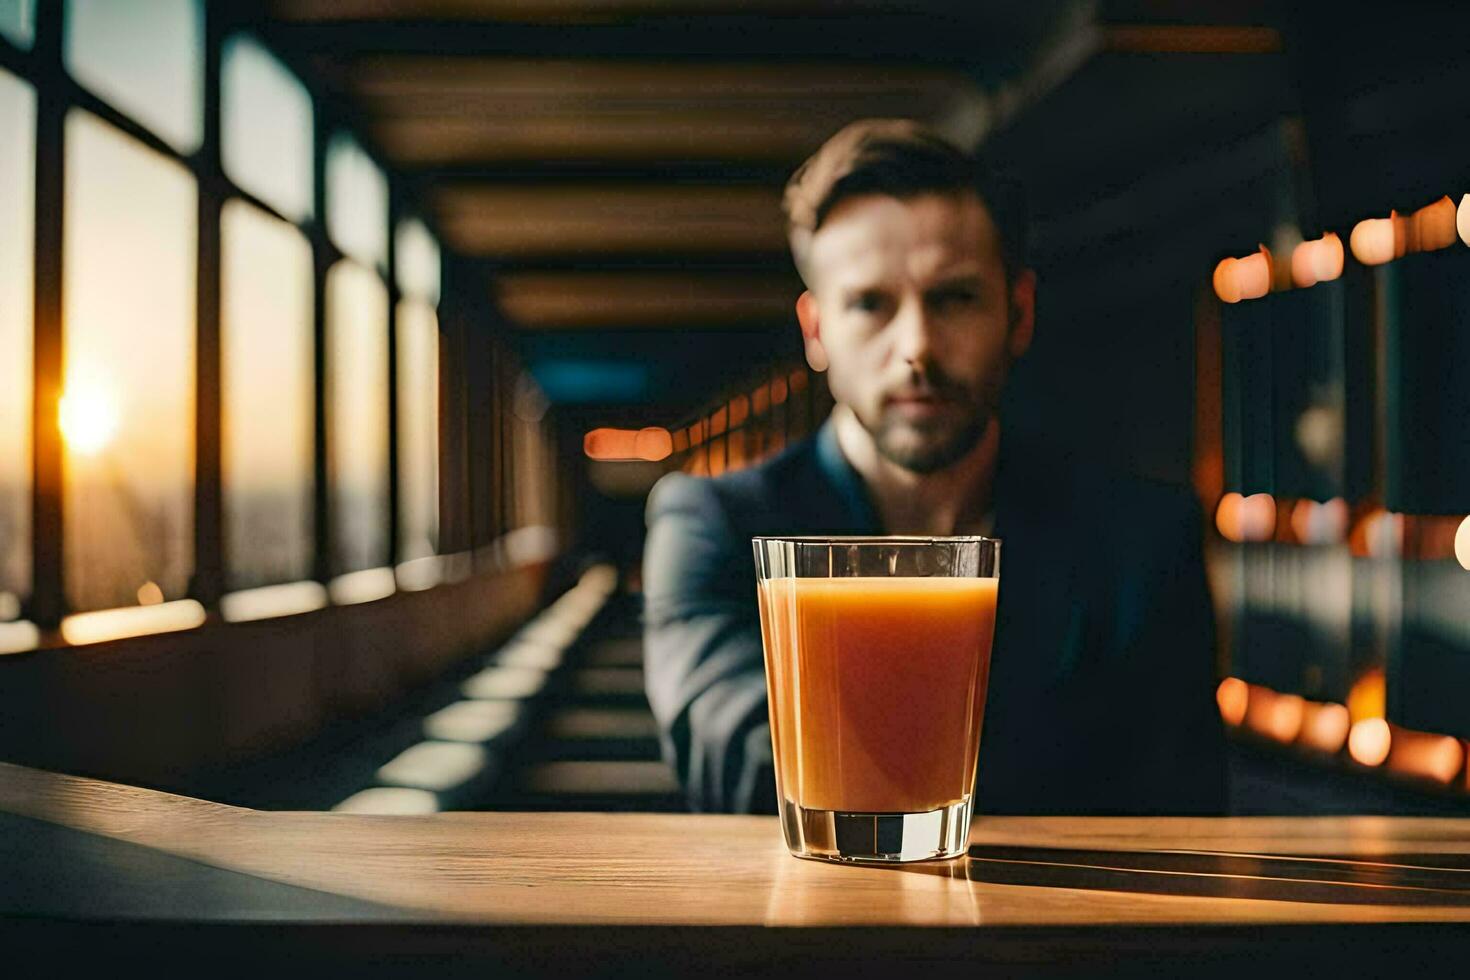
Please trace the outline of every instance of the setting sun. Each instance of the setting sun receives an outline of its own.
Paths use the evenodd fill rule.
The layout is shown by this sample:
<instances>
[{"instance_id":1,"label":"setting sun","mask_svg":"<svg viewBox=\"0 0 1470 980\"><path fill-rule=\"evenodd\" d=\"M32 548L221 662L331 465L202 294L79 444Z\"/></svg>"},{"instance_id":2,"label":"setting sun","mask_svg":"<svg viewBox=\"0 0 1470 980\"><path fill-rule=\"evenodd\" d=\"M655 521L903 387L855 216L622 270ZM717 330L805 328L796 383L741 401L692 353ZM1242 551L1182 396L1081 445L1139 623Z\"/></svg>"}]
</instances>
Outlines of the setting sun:
<instances>
[{"instance_id":1,"label":"setting sun","mask_svg":"<svg viewBox=\"0 0 1470 980\"><path fill-rule=\"evenodd\" d=\"M87 389L65 395L60 400L60 428L68 446L72 451L86 455L94 454L107 446L115 435L119 420L115 403L104 393L96 389Z\"/></svg>"}]
</instances>

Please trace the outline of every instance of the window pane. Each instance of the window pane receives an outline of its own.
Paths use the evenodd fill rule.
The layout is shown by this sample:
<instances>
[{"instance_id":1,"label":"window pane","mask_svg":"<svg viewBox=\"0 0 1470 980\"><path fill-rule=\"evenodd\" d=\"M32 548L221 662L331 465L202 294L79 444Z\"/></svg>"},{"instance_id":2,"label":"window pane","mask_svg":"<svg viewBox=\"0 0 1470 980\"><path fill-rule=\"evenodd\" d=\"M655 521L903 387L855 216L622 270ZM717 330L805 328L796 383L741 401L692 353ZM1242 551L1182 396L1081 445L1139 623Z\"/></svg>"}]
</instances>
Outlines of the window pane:
<instances>
[{"instance_id":1,"label":"window pane","mask_svg":"<svg viewBox=\"0 0 1470 980\"><path fill-rule=\"evenodd\" d=\"M310 245L298 229L243 202L230 201L222 212L222 463L229 588L237 589L302 580L310 576L313 517L313 269Z\"/></svg>"},{"instance_id":2,"label":"window pane","mask_svg":"<svg viewBox=\"0 0 1470 980\"><path fill-rule=\"evenodd\" d=\"M22 47L31 47L34 29L34 0L0 0L0 34Z\"/></svg>"},{"instance_id":3,"label":"window pane","mask_svg":"<svg viewBox=\"0 0 1470 980\"><path fill-rule=\"evenodd\" d=\"M70 604L77 610L134 604L143 596L175 598L185 595L192 566L194 442L196 186L185 168L151 151L87 113L73 109L66 122L64 297L66 371L61 409L65 454L65 569ZM150 581L160 588L140 591Z\"/></svg>"},{"instance_id":4,"label":"window pane","mask_svg":"<svg viewBox=\"0 0 1470 980\"><path fill-rule=\"evenodd\" d=\"M377 275L355 262L344 260L331 267L327 281L327 383L329 475L334 570L345 572L386 565L389 559L388 534L387 402L388 370L387 341L387 289Z\"/></svg>"},{"instance_id":5,"label":"window pane","mask_svg":"<svg viewBox=\"0 0 1470 980\"><path fill-rule=\"evenodd\" d=\"M303 85L263 47L248 37L235 37L225 43L222 66L222 150L224 171L238 184L295 221L305 221L314 212L312 163L313 111L311 99Z\"/></svg>"},{"instance_id":6,"label":"window pane","mask_svg":"<svg viewBox=\"0 0 1470 980\"><path fill-rule=\"evenodd\" d=\"M405 300L399 304L397 329L399 461L400 473L400 559L407 560L429 556L437 552L438 523L439 373L439 336L436 313L430 305L420 300Z\"/></svg>"},{"instance_id":7,"label":"window pane","mask_svg":"<svg viewBox=\"0 0 1470 980\"><path fill-rule=\"evenodd\" d=\"M420 220L409 219L398 223L395 244L395 259L398 285L404 295L424 300L431 305L437 305L440 297L440 254L437 242Z\"/></svg>"},{"instance_id":8,"label":"window pane","mask_svg":"<svg viewBox=\"0 0 1470 980\"><path fill-rule=\"evenodd\" d=\"M137 120L184 153L198 148L202 138L202 10L197 0L69 0L66 21L65 61L68 69L77 80L114 106Z\"/></svg>"},{"instance_id":9,"label":"window pane","mask_svg":"<svg viewBox=\"0 0 1470 980\"><path fill-rule=\"evenodd\" d=\"M0 70L0 144L8 148L0 157L0 622L18 614L17 598L29 594L32 392L32 337L35 98L32 87Z\"/></svg>"},{"instance_id":10,"label":"window pane","mask_svg":"<svg viewBox=\"0 0 1470 980\"><path fill-rule=\"evenodd\" d=\"M388 212L388 188L385 176L351 137L338 133L330 142L327 152L327 226L330 237L342 251L367 265L381 269L386 268Z\"/></svg>"}]
</instances>

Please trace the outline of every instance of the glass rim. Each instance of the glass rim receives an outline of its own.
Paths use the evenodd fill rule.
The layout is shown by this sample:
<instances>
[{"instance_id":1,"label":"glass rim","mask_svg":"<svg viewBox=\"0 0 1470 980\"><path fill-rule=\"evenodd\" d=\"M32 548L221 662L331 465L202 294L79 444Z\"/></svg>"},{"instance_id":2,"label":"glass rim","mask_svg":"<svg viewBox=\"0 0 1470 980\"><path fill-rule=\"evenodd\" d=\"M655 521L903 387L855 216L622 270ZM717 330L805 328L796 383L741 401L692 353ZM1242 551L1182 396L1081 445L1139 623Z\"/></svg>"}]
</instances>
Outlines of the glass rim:
<instances>
[{"instance_id":1,"label":"glass rim","mask_svg":"<svg viewBox=\"0 0 1470 980\"><path fill-rule=\"evenodd\" d=\"M752 536L752 543L787 542L806 544L836 543L841 544L934 544L1003 543L1003 538L979 535L951 536L901 535L794 535Z\"/></svg>"}]
</instances>

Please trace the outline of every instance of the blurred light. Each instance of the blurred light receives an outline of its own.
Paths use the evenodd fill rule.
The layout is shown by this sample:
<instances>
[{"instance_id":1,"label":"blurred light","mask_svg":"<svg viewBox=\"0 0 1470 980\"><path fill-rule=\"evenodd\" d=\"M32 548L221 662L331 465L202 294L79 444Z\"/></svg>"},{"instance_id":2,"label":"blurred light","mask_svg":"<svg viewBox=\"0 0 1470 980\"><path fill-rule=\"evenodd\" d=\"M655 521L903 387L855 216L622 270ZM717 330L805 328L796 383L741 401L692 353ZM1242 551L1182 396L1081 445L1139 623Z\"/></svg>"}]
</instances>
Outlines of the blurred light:
<instances>
[{"instance_id":1,"label":"blurred light","mask_svg":"<svg viewBox=\"0 0 1470 980\"><path fill-rule=\"evenodd\" d=\"M506 533L500 540L511 568L551 561L557 555L558 543L557 531L553 528L537 525L527 525Z\"/></svg>"},{"instance_id":2,"label":"blurred light","mask_svg":"<svg viewBox=\"0 0 1470 980\"><path fill-rule=\"evenodd\" d=\"M0 590L0 622L18 619L21 613L21 603L19 598L12 592Z\"/></svg>"},{"instance_id":3,"label":"blurred light","mask_svg":"<svg viewBox=\"0 0 1470 980\"><path fill-rule=\"evenodd\" d=\"M1330 468L1341 455L1343 436L1342 413L1327 405L1315 404L1304 409L1295 424L1294 433L1297 444L1308 461L1320 468Z\"/></svg>"},{"instance_id":4,"label":"blurred light","mask_svg":"<svg viewBox=\"0 0 1470 980\"><path fill-rule=\"evenodd\" d=\"M686 452L690 447L689 432L684 429L680 429L672 433L672 448L675 453Z\"/></svg>"},{"instance_id":5,"label":"blurred light","mask_svg":"<svg viewBox=\"0 0 1470 980\"><path fill-rule=\"evenodd\" d=\"M1394 238L1394 258L1400 258L1407 254L1409 249L1410 222L1395 210L1391 210L1390 217Z\"/></svg>"},{"instance_id":6,"label":"blurred light","mask_svg":"<svg viewBox=\"0 0 1470 980\"><path fill-rule=\"evenodd\" d=\"M501 736L512 729L521 718L521 706L514 701L468 700L453 703L428 716L424 722L424 732L430 738L444 741L476 743L486 742Z\"/></svg>"},{"instance_id":7,"label":"blurred light","mask_svg":"<svg viewBox=\"0 0 1470 980\"><path fill-rule=\"evenodd\" d=\"M587 360L538 360L531 368L534 379L549 401L564 404L604 404L636 402L646 397L650 387L650 366L642 363Z\"/></svg>"},{"instance_id":8,"label":"blurred light","mask_svg":"<svg viewBox=\"0 0 1470 980\"><path fill-rule=\"evenodd\" d=\"M1217 297L1228 303L1265 296L1270 291L1272 279L1273 261L1271 254L1265 245L1260 245L1257 253L1238 259L1227 258L1218 263L1212 278Z\"/></svg>"},{"instance_id":9,"label":"blurred light","mask_svg":"<svg viewBox=\"0 0 1470 980\"><path fill-rule=\"evenodd\" d=\"M146 606L129 607L76 614L65 618L61 623L62 638L69 644L80 645L159 633L192 629L204 624L206 616L203 606L195 600L187 599Z\"/></svg>"},{"instance_id":10,"label":"blurred light","mask_svg":"<svg viewBox=\"0 0 1470 980\"><path fill-rule=\"evenodd\" d=\"M549 409L549 404L545 395L533 376L522 371L517 377L512 400L512 411L515 416L523 421L535 423L541 422Z\"/></svg>"},{"instance_id":11,"label":"blurred light","mask_svg":"<svg viewBox=\"0 0 1470 980\"><path fill-rule=\"evenodd\" d=\"M788 384L786 378L778 378L771 382L771 404L778 405L784 404L788 396Z\"/></svg>"},{"instance_id":12,"label":"blurred light","mask_svg":"<svg viewBox=\"0 0 1470 980\"><path fill-rule=\"evenodd\" d=\"M749 416L750 412L749 399L744 395L738 395L730 401L728 408L729 428L734 429L745 423Z\"/></svg>"},{"instance_id":13,"label":"blurred light","mask_svg":"<svg viewBox=\"0 0 1470 980\"><path fill-rule=\"evenodd\" d=\"M1216 519L1217 529L1225 539L1233 542L1266 541L1273 537L1276 523L1276 507L1274 499L1270 494L1260 493L1245 496L1232 492L1223 495L1217 508Z\"/></svg>"},{"instance_id":14,"label":"blurred light","mask_svg":"<svg viewBox=\"0 0 1470 980\"><path fill-rule=\"evenodd\" d=\"M441 260L438 242L420 220L410 218L399 222L395 235L395 261L397 281L403 293L436 305L440 298Z\"/></svg>"},{"instance_id":15,"label":"blurred light","mask_svg":"<svg viewBox=\"0 0 1470 980\"><path fill-rule=\"evenodd\" d=\"M1367 554L1376 558L1392 558L1400 556L1402 552L1404 533L1404 524L1403 515L1380 509L1364 519L1364 532Z\"/></svg>"},{"instance_id":16,"label":"blurred light","mask_svg":"<svg viewBox=\"0 0 1470 980\"><path fill-rule=\"evenodd\" d=\"M1305 705L1299 742L1324 753L1335 754L1341 750L1349 733L1351 722L1348 710L1345 706L1335 703L1320 703L1308 701Z\"/></svg>"},{"instance_id":17,"label":"blurred light","mask_svg":"<svg viewBox=\"0 0 1470 980\"><path fill-rule=\"evenodd\" d=\"M318 582L302 581L238 591L224 595L220 601L220 611L226 622L244 622L299 614L323 608L328 602L327 589Z\"/></svg>"},{"instance_id":18,"label":"blurred light","mask_svg":"<svg viewBox=\"0 0 1470 980\"><path fill-rule=\"evenodd\" d=\"M615 566L608 564L601 564L592 567L583 573L579 580L579 588L586 588L594 594L609 596L615 591L618 580L618 573Z\"/></svg>"},{"instance_id":19,"label":"blurred light","mask_svg":"<svg viewBox=\"0 0 1470 980\"><path fill-rule=\"evenodd\" d=\"M389 784L438 792L450 790L462 785L483 772L489 761L485 749L479 745L456 742L425 741L406 749L376 772L379 781Z\"/></svg>"},{"instance_id":20,"label":"blurred light","mask_svg":"<svg viewBox=\"0 0 1470 980\"><path fill-rule=\"evenodd\" d=\"M1349 246L1356 259L1362 264L1371 266L1386 263L1395 257L1396 242L1395 219L1391 218L1365 219L1355 225L1350 235Z\"/></svg>"},{"instance_id":21,"label":"blurred light","mask_svg":"<svg viewBox=\"0 0 1470 980\"><path fill-rule=\"evenodd\" d=\"M709 432L711 436L718 436L726 432L728 423L729 415L726 406L721 406L711 414L709 422Z\"/></svg>"},{"instance_id":22,"label":"blurred light","mask_svg":"<svg viewBox=\"0 0 1470 980\"><path fill-rule=\"evenodd\" d=\"M1222 719L1231 726L1239 726L1244 719L1246 713L1249 695L1249 687L1243 680L1233 677L1226 677L1217 688L1216 698Z\"/></svg>"},{"instance_id":23,"label":"blurred light","mask_svg":"<svg viewBox=\"0 0 1470 980\"><path fill-rule=\"evenodd\" d=\"M484 669L462 682L460 690L468 698L487 700L521 700L535 696L546 686L547 674L543 670L521 666L492 666Z\"/></svg>"},{"instance_id":24,"label":"blurred light","mask_svg":"<svg viewBox=\"0 0 1470 980\"><path fill-rule=\"evenodd\" d=\"M1417 251L1432 251L1442 249L1454 244L1457 238L1457 211L1454 203L1447 195L1440 199L1416 211L1412 217L1412 224L1417 240Z\"/></svg>"},{"instance_id":25,"label":"blurred light","mask_svg":"<svg viewBox=\"0 0 1470 980\"><path fill-rule=\"evenodd\" d=\"M10 654L28 652L37 648L40 642L40 631L33 623L23 620L0 623L0 654Z\"/></svg>"},{"instance_id":26,"label":"blurred light","mask_svg":"<svg viewBox=\"0 0 1470 980\"><path fill-rule=\"evenodd\" d=\"M808 376L805 369L799 368L791 372L788 379L791 393L795 394L800 393L806 390L808 383Z\"/></svg>"},{"instance_id":27,"label":"blurred light","mask_svg":"<svg viewBox=\"0 0 1470 980\"><path fill-rule=\"evenodd\" d=\"M1463 243L1470 246L1470 194L1465 194L1462 198L1457 210L1456 224L1458 235Z\"/></svg>"},{"instance_id":28,"label":"blurred light","mask_svg":"<svg viewBox=\"0 0 1470 980\"><path fill-rule=\"evenodd\" d=\"M1346 704L1351 720L1355 723L1368 719L1383 718L1386 712L1386 677L1382 668L1371 668L1363 673L1353 684L1348 695Z\"/></svg>"},{"instance_id":29,"label":"blurred light","mask_svg":"<svg viewBox=\"0 0 1470 980\"><path fill-rule=\"evenodd\" d=\"M561 666L564 656L563 651L558 647L519 643L503 649L496 655L495 660L498 665L507 667L530 668L545 672L554 671Z\"/></svg>"},{"instance_id":30,"label":"blurred light","mask_svg":"<svg viewBox=\"0 0 1470 980\"><path fill-rule=\"evenodd\" d=\"M1460 524L1455 534L1454 549L1456 558L1464 569L1470 570L1470 516L1467 516Z\"/></svg>"},{"instance_id":31,"label":"blurred light","mask_svg":"<svg viewBox=\"0 0 1470 980\"><path fill-rule=\"evenodd\" d=\"M1291 511L1290 522L1295 539L1302 544L1334 544L1341 541L1346 533L1349 511L1346 501L1341 498L1334 498L1324 503L1320 503L1306 499L1299 500Z\"/></svg>"},{"instance_id":32,"label":"blurred light","mask_svg":"<svg viewBox=\"0 0 1470 980\"><path fill-rule=\"evenodd\" d=\"M1291 276L1293 284L1299 287L1308 287L1317 283L1335 280L1342 275L1344 256L1341 240L1335 233L1328 232L1319 239L1301 242L1293 250L1291 256Z\"/></svg>"},{"instance_id":33,"label":"blurred light","mask_svg":"<svg viewBox=\"0 0 1470 980\"><path fill-rule=\"evenodd\" d=\"M1369 718L1353 723L1348 739L1348 748L1350 756L1357 762L1365 766L1378 766L1389 756L1392 740L1392 734L1387 722L1381 718Z\"/></svg>"},{"instance_id":34,"label":"blurred light","mask_svg":"<svg viewBox=\"0 0 1470 980\"><path fill-rule=\"evenodd\" d=\"M1394 772L1433 780L1442 783L1450 783L1459 772L1464 762L1464 752L1461 743L1453 737L1395 728L1392 732L1391 745L1387 760L1388 769Z\"/></svg>"},{"instance_id":35,"label":"blurred light","mask_svg":"<svg viewBox=\"0 0 1470 980\"><path fill-rule=\"evenodd\" d=\"M764 414L770 409L771 401L771 395L770 386L763 384L752 393L751 400L752 414L759 416Z\"/></svg>"},{"instance_id":36,"label":"blurred light","mask_svg":"<svg viewBox=\"0 0 1470 980\"><path fill-rule=\"evenodd\" d=\"M154 581L147 581L137 589L137 597L139 605L146 606L161 604L165 598L161 588Z\"/></svg>"},{"instance_id":37,"label":"blurred light","mask_svg":"<svg viewBox=\"0 0 1470 980\"><path fill-rule=\"evenodd\" d=\"M410 592L426 590L438 584L442 579L441 562L438 556L427 556L400 563L393 569L398 589Z\"/></svg>"},{"instance_id":38,"label":"blurred light","mask_svg":"<svg viewBox=\"0 0 1470 980\"><path fill-rule=\"evenodd\" d=\"M592 429L584 435L584 453L591 459L602 461L640 461L659 462L673 454L674 449L673 438L666 428L648 427L640 430L605 428Z\"/></svg>"},{"instance_id":39,"label":"blurred light","mask_svg":"<svg viewBox=\"0 0 1470 980\"><path fill-rule=\"evenodd\" d=\"M1245 726L1263 736L1284 744L1295 741L1302 728L1305 712L1305 699L1293 694L1281 694L1264 687L1252 685L1244 720Z\"/></svg>"},{"instance_id":40,"label":"blurred light","mask_svg":"<svg viewBox=\"0 0 1470 980\"><path fill-rule=\"evenodd\" d=\"M374 787L356 793L332 807L332 811L359 814L397 815L424 815L438 812L439 807L435 795L426 790L397 787Z\"/></svg>"},{"instance_id":41,"label":"blurred light","mask_svg":"<svg viewBox=\"0 0 1470 980\"><path fill-rule=\"evenodd\" d=\"M59 418L61 432L70 450L85 455L91 455L105 448L112 440L118 428L119 416L115 401L97 386L89 386L80 390L69 392L60 399Z\"/></svg>"},{"instance_id":42,"label":"blurred light","mask_svg":"<svg viewBox=\"0 0 1470 980\"><path fill-rule=\"evenodd\" d=\"M328 584L328 594L333 604L340 605L359 604L383 599L397 591L393 568L373 568L345 574L337 577Z\"/></svg>"}]
</instances>

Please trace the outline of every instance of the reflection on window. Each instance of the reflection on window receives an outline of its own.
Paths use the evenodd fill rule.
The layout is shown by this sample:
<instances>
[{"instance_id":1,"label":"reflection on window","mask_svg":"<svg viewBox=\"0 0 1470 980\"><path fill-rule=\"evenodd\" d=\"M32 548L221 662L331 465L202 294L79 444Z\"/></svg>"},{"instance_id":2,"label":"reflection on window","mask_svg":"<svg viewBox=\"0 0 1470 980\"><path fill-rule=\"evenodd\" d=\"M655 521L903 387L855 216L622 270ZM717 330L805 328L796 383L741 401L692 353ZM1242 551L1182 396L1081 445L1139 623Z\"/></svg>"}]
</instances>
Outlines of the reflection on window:
<instances>
[{"instance_id":1,"label":"reflection on window","mask_svg":"<svg viewBox=\"0 0 1470 980\"><path fill-rule=\"evenodd\" d=\"M33 88L0 70L0 145L7 148L0 156L0 621L14 618L19 613L17 598L29 593L32 391L32 273L34 182L35 100Z\"/></svg>"},{"instance_id":2,"label":"reflection on window","mask_svg":"<svg viewBox=\"0 0 1470 980\"><path fill-rule=\"evenodd\" d=\"M77 80L117 108L137 120L184 153L198 148L202 138L202 11L198 0L67 0L65 55L67 68Z\"/></svg>"},{"instance_id":3,"label":"reflection on window","mask_svg":"<svg viewBox=\"0 0 1470 980\"><path fill-rule=\"evenodd\" d=\"M334 264L327 277L327 401L329 486L332 520L333 565L337 572L349 572L388 564L388 420L387 289L377 275L349 259Z\"/></svg>"},{"instance_id":4,"label":"reflection on window","mask_svg":"<svg viewBox=\"0 0 1470 980\"><path fill-rule=\"evenodd\" d=\"M192 568L194 424L196 186L190 173L84 112L73 110L66 120L64 296L66 370L60 420L65 447L65 573L71 607L81 610L182 597Z\"/></svg>"},{"instance_id":5,"label":"reflection on window","mask_svg":"<svg viewBox=\"0 0 1470 980\"><path fill-rule=\"evenodd\" d=\"M277 209L281 214L298 222L310 218L314 212L312 166L313 110L310 96L302 84L263 47L247 37L235 37L225 43L222 59L222 150L224 170L237 184Z\"/></svg>"},{"instance_id":6,"label":"reflection on window","mask_svg":"<svg viewBox=\"0 0 1470 980\"><path fill-rule=\"evenodd\" d=\"M34 0L0 0L0 34L22 47L31 47L34 30Z\"/></svg>"},{"instance_id":7,"label":"reflection on window","mask_svg":"<svg viewBox=\"0 0 1470 980\"><path fill-rule=\"evenodd\" d=\"M399 222L395 242L395 260L398 286L404 295L424 300L432 305L437 305L440 297L440 254L437 242L420 221L411 219Z\"/></svg>"},{"instance_id":8,"label":"reflection on window","mask_svg":"<svg viewBox=\"0 0 1470 980\"><path fill-rule=\"evenodd\" d=\"M399 304L397 329L398 387L400 556L403 561L429 556L437 551L438 491L439 335L434 308L419 300L404 300Z\"/></svg>"},{"instance_id":9,"label":"reflection on window","mask_svg":"<svg viewBox=\"0 0 1470 980\"><path fill-rule=\"evenodd\" d=\"M222 212L222 464L229 588L241 589L308 578L311 570L313 446L312 254L306 238L293 226L244 203L231 200Z\"/></svg>"},{"instance_id":10,"label":"reflection on window","mask_svg":"<svg viewBox=\"0 0 1470 980\"><path fill-rule=\"evenodd\" d=\"M339 133L332 138L327 150L327 200L326 205L328 233L337 246L346 254L369 266L386 269L388 221L388 187L384 174L350 136Z\"/></svg>"}]
</instances>

